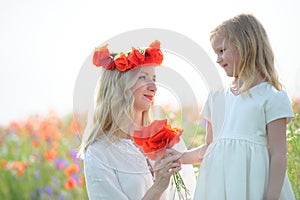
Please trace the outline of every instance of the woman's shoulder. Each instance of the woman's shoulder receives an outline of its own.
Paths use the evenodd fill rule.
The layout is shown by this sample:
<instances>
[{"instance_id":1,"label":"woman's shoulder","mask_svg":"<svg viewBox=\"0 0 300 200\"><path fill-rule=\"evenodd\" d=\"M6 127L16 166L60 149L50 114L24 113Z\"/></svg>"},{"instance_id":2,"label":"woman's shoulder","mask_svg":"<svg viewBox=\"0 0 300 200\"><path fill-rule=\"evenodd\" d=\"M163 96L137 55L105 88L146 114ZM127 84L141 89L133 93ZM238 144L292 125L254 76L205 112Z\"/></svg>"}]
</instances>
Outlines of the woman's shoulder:
<instances>
[{"instance_id":1,"label":"woman's shoulder","mask_svg":"<svg viewBox=\"0 0 300 200\"><path fill-rule=\"evenodd\" d=\"M107 152L105 153L107 154L101 153L101 156L105 156L109 155L107 153L110 152L116 153L116 152L120 154L125 152L128 153L140 154L140 152L138 148L136 147L131 139L121 138L119 138L115 136L110 136L102 135L100 138L96 139L93 143L89 145L87 149L87 153L95 153L95 151L98 152Z\"/></svg>"},{"instance_id":2,"label":"woman's shoulder","mask_svg":"<svg viewBox=\"0 0 300 200\"><path fill-rule=\"evenodd\" d=\"M98 164L107 166L108 167L113 168L120 171L135 172L137 171L142 172L148 170L146 161L145 157L135 145L131 139L126 139L122 138L115 140L113 140L117 138L106 137L108 136L102 136L93 143L89 145L85 154L85 163L90 162L98 163Z\"/></svg>"}]
</instances>

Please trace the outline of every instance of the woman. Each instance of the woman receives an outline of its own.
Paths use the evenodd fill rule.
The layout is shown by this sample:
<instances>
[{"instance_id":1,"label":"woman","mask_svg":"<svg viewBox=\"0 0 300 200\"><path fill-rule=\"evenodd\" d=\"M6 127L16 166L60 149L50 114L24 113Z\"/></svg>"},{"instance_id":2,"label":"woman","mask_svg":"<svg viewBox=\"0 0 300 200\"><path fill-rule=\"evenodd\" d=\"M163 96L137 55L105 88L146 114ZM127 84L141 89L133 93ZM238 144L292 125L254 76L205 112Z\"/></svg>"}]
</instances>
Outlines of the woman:
<instances>
[{"instance_id":1,"label":"woman","mask_svg":"<svg viewBox=\"0 0 300 200\"><path fill-rule=\"evenodd\" d=\"M177 161L180 155L174 155L171 149L167 155L156 160L153 168L148 160L135 145L132 140L133 130L139 127L149 125L150 121L149 112L157 89L155 83L155 67L160 65L163 59L159 41L155 41L145 50L138 50L134 49L128 53L121 53L115 57L109 53L107 46L95 49L93 60L93 64L104 68L99 87L93 116L93 120L84 133L79 155L84 158L84 166L87 190L90 199L166 199L168 194L165 191L170 183L170 177L181 169L180 163Z\"/></svg>"}]
</instances>

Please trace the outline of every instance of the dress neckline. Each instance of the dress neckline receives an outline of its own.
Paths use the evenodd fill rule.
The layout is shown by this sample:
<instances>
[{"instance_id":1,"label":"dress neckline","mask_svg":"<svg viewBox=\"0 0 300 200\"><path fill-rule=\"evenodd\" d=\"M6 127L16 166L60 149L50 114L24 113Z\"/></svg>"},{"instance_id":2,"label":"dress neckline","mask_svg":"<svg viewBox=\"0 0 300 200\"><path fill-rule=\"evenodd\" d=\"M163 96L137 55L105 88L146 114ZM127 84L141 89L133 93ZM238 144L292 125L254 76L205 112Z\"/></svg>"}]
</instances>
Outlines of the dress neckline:
<instances>
[{"instance_id":1,"label":"dress neckline","mask_svg":"<svg viewBox=\"0 0 300 200\"><path fill-rule=\"evenodd\" d=\"M258 87L265 84L265 83L269 83L266 81L264 81L255 85L250 88L249 87L249 92L255 89L255 88L259 88ZM236 97L238 97L245 93L245 92L237 94L234 94L231 89L229 85L228 89L231 94L232 95Z\"/></svg>"}]
</instances>

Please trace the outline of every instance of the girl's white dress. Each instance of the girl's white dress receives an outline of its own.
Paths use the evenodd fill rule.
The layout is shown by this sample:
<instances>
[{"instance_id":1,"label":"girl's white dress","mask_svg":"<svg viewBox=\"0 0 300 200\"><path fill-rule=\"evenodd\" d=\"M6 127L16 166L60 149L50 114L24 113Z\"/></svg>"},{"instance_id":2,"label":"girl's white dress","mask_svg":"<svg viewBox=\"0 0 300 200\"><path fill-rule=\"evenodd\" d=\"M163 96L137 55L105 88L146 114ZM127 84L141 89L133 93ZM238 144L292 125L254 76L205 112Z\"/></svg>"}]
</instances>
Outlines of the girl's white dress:
<instances>
[{"instance_id":1,"label":"girl's white dress","mask_svg":"<svg viewBox=\"0 0 300 200\"><path fill-rule=\"evenodd\" d=\"M282 118L289 118L294 116L289 99L285 91L278 91L266 81L251 88L250 93L252 97L248 97L247 93L235 96L229 88L224 89L209 95L209 97L202 111L202 116L212 123L213 133L213 141L207 150L200 168L194 199L199 200L262 200L267 187L269 174L269 165L270 161L267 143L266 126L271 121ZM288 178L286 174L280 197L280 200L292 200L295 198Z\"/></svg>"},{"instance_id":2,"label":"girl's white dress","mask_svg":"<svg viewBox=\"0 0 300 200\"><path fill-rule=\"evenodd\" d=\"M146 158L130 139L122 139L115 143L105 136L101 136L103 137L89 146L84 157L84 170L86 181L87 191L89 199L94 200L141 200L147 191L153 184L153 179L148 166ZM187 186L191 190L192 196L196 185L196 181L192 166L185 166L181 172ZM170 185L163 195L162 199L173 199L174 192L174 188ZM177 145L182 151L182 143Z\"/></svg>"}]
</instances>

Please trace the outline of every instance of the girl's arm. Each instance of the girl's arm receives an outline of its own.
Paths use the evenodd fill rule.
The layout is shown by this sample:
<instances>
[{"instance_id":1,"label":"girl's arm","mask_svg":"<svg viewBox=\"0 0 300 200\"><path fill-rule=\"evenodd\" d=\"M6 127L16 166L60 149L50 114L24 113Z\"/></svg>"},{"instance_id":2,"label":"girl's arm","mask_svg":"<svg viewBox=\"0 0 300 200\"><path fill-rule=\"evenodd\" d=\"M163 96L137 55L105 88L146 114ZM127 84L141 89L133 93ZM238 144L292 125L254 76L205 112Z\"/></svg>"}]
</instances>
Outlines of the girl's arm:
<instances>
[{"instance_id":1,"label":"girl's arm","mask_svg":"<svg viewBox=\"0 0 300 200\"><path fill-rule=\"evenodd\" d=\"M179 159L182 164L199 164L201 163L207 148L211 143L213 139L213 133L211 124L208 120L206 124L206 129L205 144L202 145L196 148L183 153L180 159Z\"/></svg>"},{"instance_id":2,"label":"girl's arm","mask_svg":"<svg viewBox=\"0 0 300 200\"><path fill-rule=\"evenodd\" d=\"M268 142L270 154L270 168L269 181L266 194L265 195L265 200L272 200L279 199L280 193L282 188L283 182L285 176L287 160L286 155L287 151L286 140L286 118L282 118L273 121L267 124L267 132Z\"/></svg>"}]
</instances>

